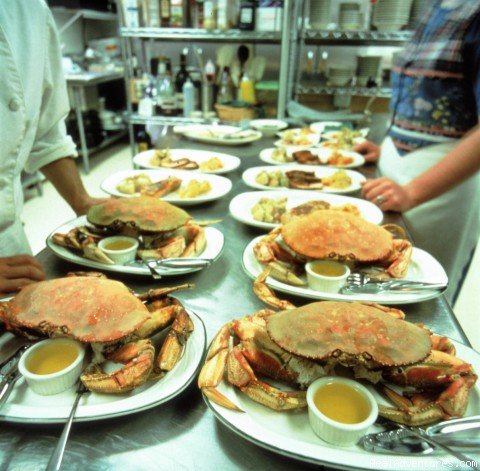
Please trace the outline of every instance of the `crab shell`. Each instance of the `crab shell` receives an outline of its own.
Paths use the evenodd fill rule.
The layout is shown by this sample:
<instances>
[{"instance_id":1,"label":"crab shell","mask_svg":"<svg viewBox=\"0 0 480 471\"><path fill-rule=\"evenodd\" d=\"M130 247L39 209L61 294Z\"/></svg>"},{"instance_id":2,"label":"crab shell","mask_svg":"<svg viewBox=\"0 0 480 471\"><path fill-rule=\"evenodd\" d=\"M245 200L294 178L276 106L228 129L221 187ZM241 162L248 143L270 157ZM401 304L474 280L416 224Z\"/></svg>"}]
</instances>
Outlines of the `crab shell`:
<instances>
[{"instance_id":1,"label":"crab shell","mask_svg":"<svg viewBox=\"0 0 480 471\"><path fill-rule=\"evenodd\" d=\"M120 198L111 198L104 202L90 208L87 214L87 220L91 223L97 226L115 229L128 225L145 233L163 232L172 231L186 224L190 219L190 215L185 211L158 198L147 196L138 196L140 197Z\"/></svg>"},{"instance_id":2,"label":"crab shell","mask_svg":"<svg viewBox=\"0 0 480 471\"><path fill-rule=\"evenodd\" d=\"M393 237L391 233L381 227L367 221L362 218L349 213L332 210L318 210L299 218L295 218L282 225L281 231L284 242L298 254L315 259L324 259L331 258L357 261L362 262L371 262L386 259L392 251L393 243Z\"/></svg>"},{"instance_id":3,"label":"crab shell","mask_svg":"<svg viewBox=\"0 0 480 471\"><path fill-rule=\"evenodd\" d=\"M378 307L354 302L350 303L331 301L324 301L309 304L299 308L283 311L266 318L268 333L275 343L288 352L314 360L324 360L330 357L338 357L346 362L362 360L374 366L399 366L413 364L427 357L432 347L432 341L428 331L412 323L394 317Z\"/></svg>"},{"instance_id":4,"label":"crab shell","mask_svg":"<svg viewBox=\"0 0 480 471\"><path fill-rule=\"evenodd\" d=\"M142 325L151 315L144 305L123 283L113 280L88 277L68 277L39 282L26 286L4 307L3 317L8 327L18 333L25 335L29 333L53 337L69 337L84 342L110 342L122 339Z\"/></svg>"}]
</instances>

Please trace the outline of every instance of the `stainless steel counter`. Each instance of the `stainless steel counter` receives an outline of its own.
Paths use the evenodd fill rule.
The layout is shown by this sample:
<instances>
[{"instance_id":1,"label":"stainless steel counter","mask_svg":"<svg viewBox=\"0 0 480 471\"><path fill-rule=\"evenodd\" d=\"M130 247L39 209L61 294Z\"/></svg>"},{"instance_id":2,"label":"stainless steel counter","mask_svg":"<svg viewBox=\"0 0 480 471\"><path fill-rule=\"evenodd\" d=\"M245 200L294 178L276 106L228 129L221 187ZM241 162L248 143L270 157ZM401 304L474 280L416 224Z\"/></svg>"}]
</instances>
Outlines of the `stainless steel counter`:
<instances>
[{"instance_id":1,"label":"stainless steel counter","mask_svg":"<svg viewBox=\"0 0 480 471\"><path fill-rule=\"evenodd\" d=\"M181 396L147 411L119 418L93 422L74 424L61 469L76 470L143 469L180 470L273 469L282 470L319 468L266 450L237 435L218 422L203 400L194 382ZM171 147L210 149L236 155L242 159L242 166L228 175L234 184L231 193L221 200L188 209L195 218L222 218L222 222L216 225L225 235L225 247L221 258L207 270L157 283L147 277L108 275L126 283L135 290L160 285L166 286L189 280L196 284L195 289L178 293L178 298L201 317L205 323L209 342L220 327L227 321L264 307L252 292L252 282L242 269L241 255L249 240L263 233L234 220L228 213L228 206L232 196L250 190L241 180L241 174L246 168L262 164L258 157L261 148L272 147L272 139L267 139L242 147L215 147L198 144L172 136L168 141ZM43 470L61 432L61 426L45 425L21 425L2 422L0 426L0 470ZM431 301L403 306L409 320L422 322L436 331L464 343L468 342L445 299L441 297ZM58 259L48 248L37 256L50 277L63 276L67 271L78 270L78 266ZM385 221L401 223L400 216L387 213ZM365 167L365 173L372 176L375 171L375 167ZM290 298L296 304L306 303L302 298Z\"/></svg>"}]
</instances>

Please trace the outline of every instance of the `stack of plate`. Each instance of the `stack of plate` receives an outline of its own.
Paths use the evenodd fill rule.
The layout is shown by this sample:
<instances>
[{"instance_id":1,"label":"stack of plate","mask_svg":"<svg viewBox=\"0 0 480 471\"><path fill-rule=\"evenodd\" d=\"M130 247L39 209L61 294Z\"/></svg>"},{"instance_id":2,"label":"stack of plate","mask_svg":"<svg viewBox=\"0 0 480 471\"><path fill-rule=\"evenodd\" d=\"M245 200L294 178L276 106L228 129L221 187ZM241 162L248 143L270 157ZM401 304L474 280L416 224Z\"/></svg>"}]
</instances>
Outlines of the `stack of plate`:
<instances>
[{"instance_id":1,"label":"stack of plate","mask_svg":"<svg viewBox=\"0 0 480 471\"><path fill-rule=\"evenodd\" d=\"M309 23L311 28L321 30L326 29L331 21L330 20L331 0L310 0L310 17Z\"/></svg>"},{"instance_id":2,"label":"stack of plate","mask_svg":"<svg viewBox=\"0 0 480 471\"><path fill-rule=\"evenodd\" d=\"M355 31L361 29L363 21L363 15L360 9L360 5L357 3L344 3L340 5L339 18L339 29L346 31Z\"/></svg>"},{"instance_id":3,"label":"stack of plate","mask_svg":"<svg viewBox=\"0 0 480 471\"><path fill-rule=\"evenodd\" d=\"M379 31L398 31L409 22L411 5L412 5L412 0L377 0L374 7L372 23Z\"/></svg>"},{"instance_id":4,"label":"stack of plate","mask_svg":"<svg viewBox=\"0 0 480 471\"><path fill-rule=\"evenodd\" d=\"M433 3L433 0L413 0L409 24L410 25L414 26L418 21L429 4Z\"/></svg>"},{"instance_id":5,"label":"stack of plate","mask_svg":"<svg viewBox=\"0 0 480 471\"><path fill-rule=\"evenodd\" d=\"M354 70L348 67L340 66L330 66L328 70L328 77L330 85L337 86L344 86L349 84L354 74Z\"/></svg>"},{"instance_id":6,"label":"stack of plate","mask_svg":"<svg viewBox=\"0 0 480 471\"><path fill-rule=\"evenodd\" d=\"M377 81L379 75L382 56L374 55L357 55L357 84L360 86L366 86L369 79Z\"/></svg>"}]
</instances>

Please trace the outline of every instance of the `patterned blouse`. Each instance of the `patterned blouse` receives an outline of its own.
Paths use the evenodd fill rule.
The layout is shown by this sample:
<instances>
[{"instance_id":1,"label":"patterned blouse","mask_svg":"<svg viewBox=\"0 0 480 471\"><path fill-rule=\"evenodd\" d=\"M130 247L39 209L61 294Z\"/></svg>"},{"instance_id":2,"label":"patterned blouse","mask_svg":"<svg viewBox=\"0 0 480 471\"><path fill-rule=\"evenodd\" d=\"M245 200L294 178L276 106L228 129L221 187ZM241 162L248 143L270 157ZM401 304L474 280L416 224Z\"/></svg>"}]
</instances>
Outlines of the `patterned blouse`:
<instances>
[{"instance_id":1,"label":"patterned blouse","mask_svg":"<svg viewBox=\"0 0 480 471\"><path fill-rule=\"evenodd\" d=\"M460 138L477 124L480 107L480 2L476 0L436 0L421 19L413 37L394 64L392 77L393 91L391 103L392 115L392 124L389 133L400 155L404 154L429 145L441 143Z\"/></svg>"}]
</instances>

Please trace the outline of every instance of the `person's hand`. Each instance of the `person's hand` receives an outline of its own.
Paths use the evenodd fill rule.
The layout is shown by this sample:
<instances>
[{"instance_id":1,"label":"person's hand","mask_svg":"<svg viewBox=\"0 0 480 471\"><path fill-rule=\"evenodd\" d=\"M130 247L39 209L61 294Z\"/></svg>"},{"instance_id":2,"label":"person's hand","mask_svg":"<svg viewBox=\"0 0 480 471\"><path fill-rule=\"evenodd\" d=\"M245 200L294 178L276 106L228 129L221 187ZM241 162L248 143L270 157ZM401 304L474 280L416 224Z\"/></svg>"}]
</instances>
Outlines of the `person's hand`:
<instances>
[{"instance_id":1,"label":"person's hand","mask_svg":"<svg viewBox=\"0 0 480 471\"><path fill-rule=\"evenodd\" d=\"M409 194L408 187L404 187L385 177L382 177L368 180L362 185L362 196L375 204L385 211L394 211L403 212L415 206L415 203Z\"/></svg>"},{"instance_id":2,"label":"person's hand","mask_svg":"<svg viewBox=\"0 0 480 471\"><path fill-rule=\"evenodd\" d=\"M371 141L366 140L366 141L357 144L353 146L352 151L362 154L366 162L372 163L377 162L380 156L380 146L379 146Z\"/></svg>"},{"instance_id":3,"label":"person's hand","mask_svg":"<svg viewBox=\"0 0 480 471\"><path fill-rule=\"evenodd\" d=\"M45 274L39 262L32 255L16 255L9 257L0 257L0 295L15 292L24 286L45 279Z\"/></svg>"},{"instance_id":4,"label":"person's hand","mask_svg":"<svg viewBox=\"0 0 480 471\"><path fill-rule=\"evenodd\" d=\"M88 196L87 196L78 202L73 206L72 207L77 215L78 216L80 216L86 214L91 207L98 204L102 203L108 200L110 198L96 198Z\"/></svg>"}]
</instances>

